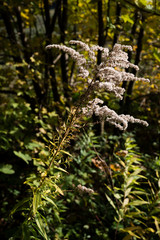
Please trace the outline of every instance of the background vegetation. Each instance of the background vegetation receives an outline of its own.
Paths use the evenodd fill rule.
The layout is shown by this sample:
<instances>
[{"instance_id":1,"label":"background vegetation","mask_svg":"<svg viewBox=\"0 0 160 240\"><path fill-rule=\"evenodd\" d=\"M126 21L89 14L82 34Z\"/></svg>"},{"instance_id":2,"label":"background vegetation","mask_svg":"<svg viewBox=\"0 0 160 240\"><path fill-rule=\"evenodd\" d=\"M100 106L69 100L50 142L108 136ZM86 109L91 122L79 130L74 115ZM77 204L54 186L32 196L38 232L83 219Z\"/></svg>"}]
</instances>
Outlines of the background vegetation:
<instances>
[{"instance_id":1,"label":"background vegetation","mask_svg":"<svg viewBox=\"0 0 160 240\"><path fill-rule=\"evenodd\" d=\"M159 215L160 191L160 177L159 138L160 100L159 96L160 78L160 2L155 0L52 0L21 0L0 0L0 112L0 186L1 190L0 207L1 211L0 220L0 236L4 239L103 239L109 240L118 239L140 239L155 240L160 238L160 220ZM119 113L126 113L148 121L149 127L130 125L127 132L123 133L107 124L100 130L100 124L95 125L93 120L89 125L83 122L84 128L73 134L73 138L70 143L66 141L66 151L61 157L60 168L50 174L54 179L54 186L47 185L43 192L38 195L35 189L38 179L36 173L43 174L46 162L53 157L52 147L56 142L55 134L65 132L65 123L72 108L78 100L84 88L84 82L79 78L75 78L75 63L64 54L56 50L46 51L45 46L54 43L69 45L69 41L73 39L81 40L89 44L97 44L111 49L116 42L132 46L134 51L128 54L130 61L140 66L139 76L149 78L151 83L143 83L123 82L123 86L126 90L124 99L120 102L113 96L106 93L103 97L106 103ZM79 184L83 185L94 190L94 194L82 193L76 189ZM101 63L101 57L98 53L97 63ZM30 214L31 205L34 205L32 214Z\"/></svg>"}]
</instances>

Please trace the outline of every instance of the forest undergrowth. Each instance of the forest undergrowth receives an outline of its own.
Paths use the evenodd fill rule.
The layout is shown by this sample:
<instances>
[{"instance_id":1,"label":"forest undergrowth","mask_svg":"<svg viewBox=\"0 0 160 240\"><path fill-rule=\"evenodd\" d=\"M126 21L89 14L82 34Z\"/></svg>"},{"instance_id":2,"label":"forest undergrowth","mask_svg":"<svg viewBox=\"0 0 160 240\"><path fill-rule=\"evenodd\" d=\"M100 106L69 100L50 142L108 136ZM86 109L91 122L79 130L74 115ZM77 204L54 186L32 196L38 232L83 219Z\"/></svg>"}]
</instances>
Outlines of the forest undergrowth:
<instances>
[{"instance_id":1,"label":"forest undergrowth","mask_svg":"<svg viewBox=\"0 0 160 240\"><path fill-rule=\"evenodd\" d=\"M10 239L74 239L121 239L125 240L132 239L159 239L160 234L159 221L159 189L160 185L158 168L160 159L156 156L152 158L148 155L144 155L140 153L133 134L127 132L128 124L142 124L145 129L148 125L147 121L125 114L119 114L106 105L108 95L114 94L117 99L122 100L125 90L119 85L124 81L143 81L147 82L150 80L143 78L139 78L125 69L133 68L137 71L138 67L128 61L128 55L125 50L133 51L130 46L115 44L112 51L105 48L94 45L90 46L80 41L70 41L70 44L79 46L79 50L63 45L59 45L55 44L47 46L47 51L51 51L50 48L58 49L64 52L77 64L77 69L75 75L83 84L83 88L80 93L78 103L68 111L68 117L66 122L63 122L58 126L50 139L45 138L46 146L46 155L33 159L34 170L27 178L24 183L27 187L26 197L19 201L15 207L11 210L11 220L17 214L22 217L22 222L16 232ZM106 130L111 124L120 130L118 135L109 135ZM95 136L95 122L88 120L92 117L101 129L101 136ZM97 52L101 52L102 62L97 65ZM154 162L153 166L150 161Z\"/></svg>"}]
</instances>

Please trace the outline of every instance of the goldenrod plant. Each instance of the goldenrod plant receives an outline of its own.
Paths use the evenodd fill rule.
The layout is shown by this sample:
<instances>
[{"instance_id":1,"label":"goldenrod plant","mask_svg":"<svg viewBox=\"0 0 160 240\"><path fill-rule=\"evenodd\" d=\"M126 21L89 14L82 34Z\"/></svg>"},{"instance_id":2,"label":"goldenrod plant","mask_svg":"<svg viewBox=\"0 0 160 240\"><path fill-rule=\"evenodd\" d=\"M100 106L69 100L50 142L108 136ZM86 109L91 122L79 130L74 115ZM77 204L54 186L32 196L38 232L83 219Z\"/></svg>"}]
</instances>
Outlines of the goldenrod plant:
<instances>
[{"instance_id":1,"label":"goldenrod plant","mask_svg":"<svg viewBox=\"0 0 160 240\"><path fill-rule=\"evenodd\" d=\"M72 58L75 62L77 66L77 74L76 78L84 80L84 90L76 105L70 109L68 120L61 125L57 131L54 138L46 143L49 153L49 155L44 159L33 159L34 163L37 167L36 171L27 178L25 182L29 187L28 196L13 209L12 214L19 209L29 213L25 214L25 220L22 226L23 239L29 239L28 236L32 236L32 239L38 239L39 234L44 239L48 240L50 239L47 233L49 226L46 219L46 210L48 205L52 205L52 210L59 220L60 221L58 205L57 207L55 200L59 195L63 195L64 193L61 187L61 180L64 174L68 174L65 167L70 163L71 154L68 152L67 148L69 148L71 139L78 135L78 131L85 123L85 119L92 116L94 114L102 121L106 121L113 125L121 130L126 130L129 122L134 123L139 123L148 126L148 122L133 117L129 115L122 114L118 115L115 111L104 105L104 101L96 96L99 92L106 91L114 94L116 98L122 99L125 91L121 86L122 81L149 81L148 79L136 77L131 73L125 71L128 67L135 68L137 71L139 67L133 64L128 61L128 55L125 50L133 51L132 50L131 46L116 44L111 52L109 49L98 46L90 46L80 41L74 40L70 41L71 46L76 44L79 50L63 45L52 44L46 47L47 51L53 48L64 52L67 56ZM132 189L132 183L136 184L140 177L140 172L144 170L139 167L139 163L135 157L131 159L131 152L126 159L126 163L119 162L125 169L123 190L124 188L124 196L119 195L119 200L122 208L118 211L115 207L118 217L118 222L122 221L123 218L127 212L126 208L129 204L135 206L137 202L130 198L130 193ZM90 194L94 194L94 190L80 184L75 187L81 192L87 192ZM98 50L102 55L102 62L97 66L97 54ZM114 205L108 195L106 195L107 198L111 203L113 207ZM134 171L132 165L135 160L135 169ZM133 171L128 178L128 172ZM144 204L148 203L145 199ZM114 196L118 196L117 192ZM114 194L114 191L109 188Z\"/></svg>"}]
</instances>

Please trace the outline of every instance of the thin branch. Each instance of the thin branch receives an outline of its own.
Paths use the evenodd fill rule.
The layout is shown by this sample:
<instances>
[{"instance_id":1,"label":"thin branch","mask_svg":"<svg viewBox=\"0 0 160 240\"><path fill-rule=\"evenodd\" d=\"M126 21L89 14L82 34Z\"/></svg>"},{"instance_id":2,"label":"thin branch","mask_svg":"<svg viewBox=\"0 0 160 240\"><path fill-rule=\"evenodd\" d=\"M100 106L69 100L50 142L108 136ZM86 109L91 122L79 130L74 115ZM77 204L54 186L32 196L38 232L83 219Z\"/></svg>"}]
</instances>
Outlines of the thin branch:
<instances>
[{"instance_id":1,"label":"thin branch","mask_svg":"<svg viewBox=\"0 0 160 240\"><path fill-rule=\"evenodd\" d=\"M5 94L12 94L16 95L18 93L16 91L10 90L0 90L0 93Z\"/></svg>"}]
</instances>

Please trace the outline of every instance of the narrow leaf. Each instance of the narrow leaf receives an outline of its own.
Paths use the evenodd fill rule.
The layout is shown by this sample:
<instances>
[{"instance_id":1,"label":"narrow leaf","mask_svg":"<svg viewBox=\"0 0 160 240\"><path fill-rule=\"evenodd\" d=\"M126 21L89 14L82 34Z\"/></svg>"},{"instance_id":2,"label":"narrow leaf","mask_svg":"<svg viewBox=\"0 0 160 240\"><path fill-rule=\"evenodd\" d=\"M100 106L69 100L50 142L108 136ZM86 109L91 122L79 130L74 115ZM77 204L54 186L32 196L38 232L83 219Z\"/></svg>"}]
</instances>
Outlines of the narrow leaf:
<instances>
[{"instance_id":1,"label":"narrow leaf","mask_svg":"<svg viewBox=\"0 0 160 240\"><path fill-rule=\"evenodd\" d=\"M45 199L45 200L53 205L58 209L58 208L54 201L48 197L44 196L41 198Z\"/></svg>"},{"instance_id":2,"label":"narrow leaf","mask_svg":"<svg viewBox=\"0 0 160 240\"><path fill-rule=\"evenodd\" d=\"M33 196L33 209L34 217L36 215L37 211L40 201L41 197L40 199L40 193L36 191Z\"/></svg>"},{"instance_id":3,"label":"narrow leaf","mask_svg":"<svg viewBox=\"0 0 160 240\"><path fill-rule=\"evenodd\" d=\"M127 188L125 192L125 197L127 197L131 191L132 189L132 187L128 188Z\"/></svg>"},{"instance_id":4,"label":"narrow leaf","mask_svg":"<svg viewBox=\"0 0 160 240\"><path fill-rule=\"evenodd\" d=\"M150 203L146 201L136 200L134 201L129 203L129 205L135 206L139 205L148 204Z\"/></svg>"},{"instance_id":5,"label":"narrow leaf","mask_svg":"<svg viewBox=\"0 0 160 240\"><path fill-rule=\"evenodd\" d=\"M47 236L46 232L44 228L44 224L42 218L41 218L39 213L37 214L36 215L35 220L38 227L40 233L44 238L45 240L49 240L49 238Z\"/></svg>"},{"instance_id":6,"label":"narrow leaf","mask_svg":"<svg viewBox=\"0 0 160 240\"><path fill-rule=\"evenodd\" d=\"M64 195L63 191L55 184L54 185L55 187L57 192L58 192L62 195Z\"/></svg>"},{"instance_id":7,"label":"narrow leaf","mask_svg":"<svg viewBox=\"0 0 160 240\"><path fill-rule=\"evenodd\" d=\"M61 150L59 151L65 154L70 156L71 158L72 156L69 152L62 150Z\"/></svg>"},{"instance_id":8,"label":"narrow leaf","mask_svg":"<svg viewBox=\"0 0 160 240\"><path fill-rule=\"evenodd\" d=\"M108 201L115 210L118 216L120 217L120 215L114 203L110 197L106 194L105 195Z\"/></svg>"},{"instance_id":9,"label":"narrow leaf","mask_svg":"<svg viewBox=\"0 0 160 240\"><path fill-rule=\"evenodd\" d=\"M60 167L54 166L54 168L63 172L68 173L66 170Z\"/></svg>"},{"instance_id":10,"label":"narrow leaf","mask_svg":"<svg viewBox=\"0 0 160 240\"><path fill-rule=\"evenodd\" d=\"M127 204L128 206L129 200L129 198L125 198L123 202L123 209Z\"/></svg>"},{"instance_id":11,"label":"narrow leaf","mask_svg":"<svg viewBox=\"0 0 160 240\"><path fill-rule=\"evenodd\" d=\"M27 202L31 199L28 197L29 198L25 198L21 201L16 204L12 210L11 209L10 215L12 215L21 207Z\"/></svg>"},{"instance_id":12,"label":"narrow leaf","mask_svg":"<svg viewBox=\"0 0 160 240\"><path fill-rule=\"evenodd\" d=\"M122 240L128 240L132 239L132 236L130 235L125 236Z\"/></svg>"}]
</instances>

